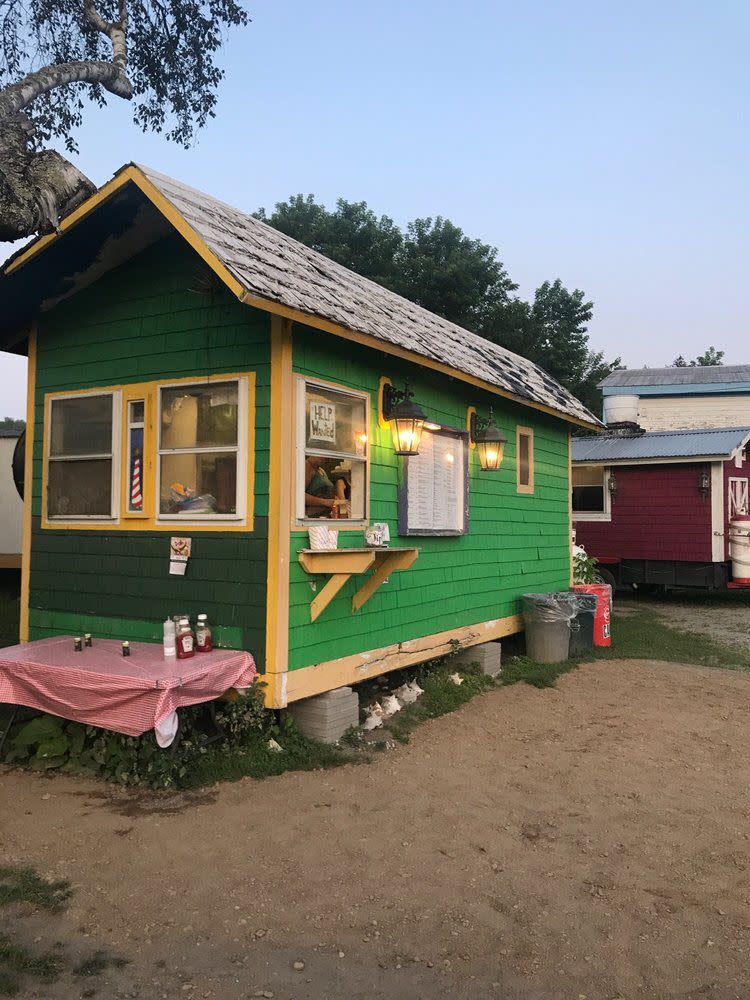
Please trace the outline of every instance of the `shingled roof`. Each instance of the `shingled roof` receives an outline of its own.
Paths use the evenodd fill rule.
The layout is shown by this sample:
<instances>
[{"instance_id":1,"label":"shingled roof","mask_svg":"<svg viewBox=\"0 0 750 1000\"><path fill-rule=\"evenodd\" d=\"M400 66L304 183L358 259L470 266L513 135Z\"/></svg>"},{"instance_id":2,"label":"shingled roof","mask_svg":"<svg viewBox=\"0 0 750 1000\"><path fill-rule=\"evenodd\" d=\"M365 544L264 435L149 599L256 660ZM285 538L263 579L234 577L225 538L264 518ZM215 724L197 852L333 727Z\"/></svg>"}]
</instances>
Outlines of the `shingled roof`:
<instances>
[{"instance_id":1,"label":"shingled roof","mask_svg":"<svg viewBox=\"0 0 750 1000\"><path fill-rule=\"evenodd\" d=\"M600 422L581 402L536 364L446 320L342 266L244 212L147 167L132 164L120 169L110 185L119 187L124 179L132 180L163 214L171 215L165 200L241 288L232 288L241 299L252 304L276 303L316 325L315 318L440 364L458 375L463 373L521 401L543 406L563 418L600 427ZM92 200L105 193L107 184Z\"/></svg>"}]
</instances>

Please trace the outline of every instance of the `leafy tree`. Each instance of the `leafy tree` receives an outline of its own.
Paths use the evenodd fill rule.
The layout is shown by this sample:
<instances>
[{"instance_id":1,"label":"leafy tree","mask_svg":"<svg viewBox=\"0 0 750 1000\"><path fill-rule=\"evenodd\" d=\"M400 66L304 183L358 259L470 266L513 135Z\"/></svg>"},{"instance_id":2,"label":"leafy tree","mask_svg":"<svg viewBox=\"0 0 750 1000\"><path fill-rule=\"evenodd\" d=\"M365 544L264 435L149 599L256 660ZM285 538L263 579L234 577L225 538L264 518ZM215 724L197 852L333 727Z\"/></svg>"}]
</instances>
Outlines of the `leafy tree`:
<instances>
[{"instance_id":1,"label":"leafy tree","mask_svg":"<svg viewBox=\"0 0 750 1000\"><path fill-rule=\"evenodd\" d=\"M670 367L693 367L716 366L723 366L724 351L717 350L714 346L710 346L704 353L692 360L688 361L681 355L674 359Z\"/></svg>"},{"instance_id":2,"label":"leafy tree","mask_svg":"<svg viewBox=\"0 0 750 1000\"><path fill-rule=\"evenodd\" d=\"M594 411L601 410L601 397L595 385L621 364L619 358L606 363L603 354L589 349L587 326L593 314L593 305L580 290L568 291L559 280L540 285L531 304L514 294L518 287L509 276L495 247L469 237L458 227L444 217L415 219L402 232L389 216L376 217L363 202L350 203L340 198L332 212L311 196L298 195L278 204L270 214L260 209L258 216L278 229L344 265L457 324L475 332L539 364Z\"/></svg>"},{"instance_id":3,"label":"leafy tree","mask_svg":"<svg viewBox=\"0 0 750 1000\"><path fill-rule=\"evenodd\" d=\"M69 153L76 149L72 131L81 123L86 100L103 107L109 94L133 102L133 119L145 131L165 132L167 138L186 147L215 110L217 86L224 75L216 60L225 27L248 24L248 14L236 0L0 0L0 242L52 231L61 217L95 190L94 186L73 164L54 151L41 148L51 137L63 140Z\"/></svg>"},{"instance_id":4,"label":"leafy tree","mask_svg":"<svg viewBox=\"0 0 750 1000\"><path fill-rule=\"evenodd\" d=\"M25 429L25 420L18 418L5 417L0 420L0 432L11 432L20 434Z\"/></svg>"}]
</instances>

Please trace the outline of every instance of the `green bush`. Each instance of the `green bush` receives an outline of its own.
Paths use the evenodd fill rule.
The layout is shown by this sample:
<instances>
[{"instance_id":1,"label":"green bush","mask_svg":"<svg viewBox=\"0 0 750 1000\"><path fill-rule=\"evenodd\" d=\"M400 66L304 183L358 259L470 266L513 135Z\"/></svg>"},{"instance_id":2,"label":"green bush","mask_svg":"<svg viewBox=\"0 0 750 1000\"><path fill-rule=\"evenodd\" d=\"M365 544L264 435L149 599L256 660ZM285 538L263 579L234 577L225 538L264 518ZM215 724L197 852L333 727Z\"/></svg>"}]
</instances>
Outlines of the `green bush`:
<instances>
[{"instance_id":1,"label":"green bush","mask_svg":"<svg viewBox=\"0 0 750 1000\"><path fill-rule=\"evenodd\" d=\"M216 721L225 734L218 749L213 749L200 723L204 710L200 705L180 709L180 735L175 745L165 751L158 746L152 733L131 737L47 715L43 715L13 727L5 743L4 761L42 770L59 769L66 772L86 774L115 781L124 785L142 785L154 788L180 787L193 783L190 771L206 769L198 766L207 755L236 752L246 746L265 747L267 739L278 732L273 713L264 708L261 685L255 684L246 695L241 695L234 701L221 701L216 704Z\"/></svg>"}]
</instances>

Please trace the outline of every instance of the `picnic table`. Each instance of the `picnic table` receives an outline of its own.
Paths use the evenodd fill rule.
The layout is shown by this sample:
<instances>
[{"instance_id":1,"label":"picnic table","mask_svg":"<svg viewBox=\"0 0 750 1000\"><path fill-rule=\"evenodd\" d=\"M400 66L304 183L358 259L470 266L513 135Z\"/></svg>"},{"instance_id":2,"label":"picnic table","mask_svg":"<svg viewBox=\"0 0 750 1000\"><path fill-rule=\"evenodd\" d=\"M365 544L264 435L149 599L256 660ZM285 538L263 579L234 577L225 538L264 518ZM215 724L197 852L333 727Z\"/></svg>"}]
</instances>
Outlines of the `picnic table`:
<instances>
[{"instance_id":1,"label":"picnic table","mask_svg":"<svg viewBox=\"0 0 750 1000\"><path fill-rule=\"evenodd\" d=\"M122 656L122 643L116 640L94 638L92 646L75 651L73 636L57 636L0 649L0 702L32 708L67 719L137 737L153 728L159 747L169 747L177 734L179 708L214 700L231 688L242 689L251 686L256 673L253 657L246 651L218 649L186 659L165 658L161 644L132 642L130 656Z\"/></svg>"}]
</instances>

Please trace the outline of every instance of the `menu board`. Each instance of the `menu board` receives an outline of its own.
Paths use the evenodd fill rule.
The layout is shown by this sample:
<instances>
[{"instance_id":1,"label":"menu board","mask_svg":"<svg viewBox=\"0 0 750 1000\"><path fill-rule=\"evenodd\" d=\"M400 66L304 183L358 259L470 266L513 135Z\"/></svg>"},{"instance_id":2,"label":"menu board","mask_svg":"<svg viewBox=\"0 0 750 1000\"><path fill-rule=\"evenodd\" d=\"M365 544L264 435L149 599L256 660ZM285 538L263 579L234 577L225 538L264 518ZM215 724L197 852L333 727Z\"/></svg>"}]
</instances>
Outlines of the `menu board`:
<instances>
[{"instance_id":1,"label":"menu board","mask_svg":"<svg viewBox=\"0 0 750 1000\"><path fill-rule=\"evenodd\" d=\"M466 482L467 472L465 435L450 433L431 433L424 430L418 455L407 458L406 481L402 495L399 515L400 529L404 534L463 534L466 529Z\"/></svg>"}]
</instances>

